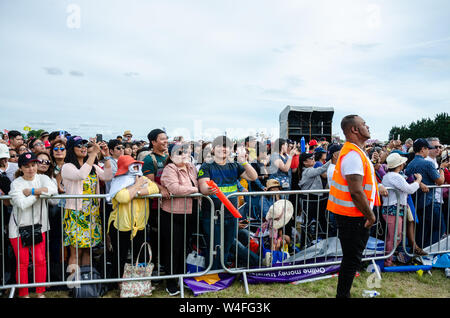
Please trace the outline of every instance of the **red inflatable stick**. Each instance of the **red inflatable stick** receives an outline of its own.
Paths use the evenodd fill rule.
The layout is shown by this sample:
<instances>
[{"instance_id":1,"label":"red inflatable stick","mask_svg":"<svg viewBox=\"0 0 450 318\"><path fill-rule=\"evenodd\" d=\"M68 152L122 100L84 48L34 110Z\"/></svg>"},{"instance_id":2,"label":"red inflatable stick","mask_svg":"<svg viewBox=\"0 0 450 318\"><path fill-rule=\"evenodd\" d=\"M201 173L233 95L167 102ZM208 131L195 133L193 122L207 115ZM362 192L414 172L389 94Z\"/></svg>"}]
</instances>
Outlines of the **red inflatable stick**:
<instances>
[{"instance_id":1,"label":"red inflatable stick","mask_svg":"<svg viewBox=\"0 0 450 318\"><path fill-rule=\"evenodd\" d=\"M212 188L216 190L215 194L218 198L225 206L231 213L235 218L242 218L242 216L239 212L230 201L219 188L213 180L206 181L206 183Z\"/></svg>"}]
</instances>

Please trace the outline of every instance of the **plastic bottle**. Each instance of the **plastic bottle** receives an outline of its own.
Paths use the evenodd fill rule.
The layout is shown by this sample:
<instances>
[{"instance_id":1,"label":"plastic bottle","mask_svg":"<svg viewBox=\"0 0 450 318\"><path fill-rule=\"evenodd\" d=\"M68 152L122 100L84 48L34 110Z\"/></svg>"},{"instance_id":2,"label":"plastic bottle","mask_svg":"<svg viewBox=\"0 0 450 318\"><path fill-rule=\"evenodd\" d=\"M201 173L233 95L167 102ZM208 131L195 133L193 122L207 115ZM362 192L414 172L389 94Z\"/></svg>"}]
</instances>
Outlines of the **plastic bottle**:
<instances>
[{"instance_id":1,"label":"plastic bottle","mask_svg":"<svg viewBox=\"0 0 450 318\"><path fill-rule=\"evenodd\" d=\"M301 140L301 151L302 153L306 151L305 144L305 139L302 135Z\"/></svg>"},{"instance_id":2,"label":"plastic bottle","mask_svg":"<svg viewBox=\"0 0 450 318\"><path fill-rule=\"evenodd\" d=\"M365 298L373 298L380 295L380 293L374 290L364 290L362 296Z\"/></svg>"}]
</instances>

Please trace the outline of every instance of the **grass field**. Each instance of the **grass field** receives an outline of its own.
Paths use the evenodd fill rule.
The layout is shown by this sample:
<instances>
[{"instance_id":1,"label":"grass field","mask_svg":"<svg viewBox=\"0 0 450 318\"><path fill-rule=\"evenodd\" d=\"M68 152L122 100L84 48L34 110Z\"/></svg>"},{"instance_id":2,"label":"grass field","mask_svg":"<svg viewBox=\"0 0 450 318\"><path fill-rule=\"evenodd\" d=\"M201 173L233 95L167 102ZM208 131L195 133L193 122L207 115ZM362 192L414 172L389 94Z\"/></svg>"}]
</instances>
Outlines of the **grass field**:
<instances>
[{"instance_id":1,"label":"grass field","mask_svg":"<svg viewBox=\"0 0 450 318\"><path fill-rule=\"evenodd\" d=\"M359 277L355 277L351 293L352 298L361 298L364 290L377 290L380 294L379 298L445 298L450 299L450 279L445 277L444 269L432 269L431 274L425 273L421 276L415 272L393 273L382 273L382 278L379 288L374 287L370 289L367 285L367 280L371 274L367 272L361 272ZM234 298L331 298L335 297L337 282L337 277L295 285L286 283L260 284L249 285L250 294L246 295L243 282L238 279L228 288L218 292L208 293L195 297L189 289L185 288L185 298ZM172 298L165 291L165 284L162 282L156 285L156 288L151 298ZM68 292L63 291L59 292L49 292L46 293L47 297L56 298L65 298L69 297ZM103 297L108 298L119 298L119 290L114 290L109 292Z\"/></svg>"}]
</instances>

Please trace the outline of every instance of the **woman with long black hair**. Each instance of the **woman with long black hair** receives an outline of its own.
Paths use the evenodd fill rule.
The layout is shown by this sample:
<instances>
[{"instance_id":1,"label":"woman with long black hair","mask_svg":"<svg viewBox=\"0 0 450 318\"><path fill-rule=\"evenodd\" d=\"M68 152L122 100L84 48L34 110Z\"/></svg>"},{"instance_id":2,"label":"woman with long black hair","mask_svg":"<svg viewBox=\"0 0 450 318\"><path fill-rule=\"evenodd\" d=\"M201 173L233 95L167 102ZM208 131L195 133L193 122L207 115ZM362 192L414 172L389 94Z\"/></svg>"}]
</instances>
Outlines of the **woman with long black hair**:
<instances>
[{"instance_id":1,"label":"woman with long black hair","mask_svg":"<svg viewBox=\"0 0 450 318\"><path fill-rule=\"evenodd\" d=\"M78 136L75 136L68 139L67 144L65 163L62 167L61 172L64 187L67 195L85 195L100 194L100 180L107 181L113 179L111 165L109 160L105 160L104 170L95 164L97 156L101 151L104 156L106 156L107 149L101 149L99 144L95 143L90 144L89 150L87 141ZM90 248L98 245L102 240L102 230L100 214L100 206L98 198L86 199L76 198L78 199L66 199L65 205L64 222L64 246L70 246L69 266L72 264L90 265Z\"/></svg>"}]
</instances>

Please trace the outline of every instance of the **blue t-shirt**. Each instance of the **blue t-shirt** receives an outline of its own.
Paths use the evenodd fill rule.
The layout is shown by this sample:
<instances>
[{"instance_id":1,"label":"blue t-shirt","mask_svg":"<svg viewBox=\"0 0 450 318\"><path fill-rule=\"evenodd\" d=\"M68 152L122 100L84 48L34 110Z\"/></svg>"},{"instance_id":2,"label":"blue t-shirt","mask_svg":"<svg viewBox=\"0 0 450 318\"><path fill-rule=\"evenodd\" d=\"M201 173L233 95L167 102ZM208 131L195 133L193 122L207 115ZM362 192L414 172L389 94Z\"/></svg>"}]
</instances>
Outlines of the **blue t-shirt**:
<instances>
[{"instance_id":1,"label":"blue t-shirt","mask_svg":"<svg viewBox=\"0 0 450 318\"><path fill-rule=\"evenodd\" d=\"M204 162L201 166L198 173L198 179L207 178L214 181L222 192L227 196L230 194L238 191L238 183L241 175L245 172L245 168L240 164L233 162L228 162L224 165L220 165L215 162L209 163ZM209 214L211 209L209 200L203 199L202 202L202 211ZM214 210L220 210L222 203L214 194L211 198L214 203ZM229 199L236 208L238 207L238 197L237 196L229 198ZM232 216L230 212L224 216Z\"/></svg>"},{"instance_id":2,"label":"blue t-shirt","mask_svg":"<svg viewBox=\"0 0 450 318\"><path fill-rule=\"evenodd\" d=\"M405 170L406 177L409 177L416 173L420 173L422 176L422 182L426 185L435 185L435 180L441 176L435 168L432 162L425 160L421 155L415 155L414 159L409 163ZM424 193L419 189L417 192L417 208L423 208L424 204ZM433 195L434 191L430 191L425 194L425 206L432 204L433 200Z\"/></svg>"}]
</instances>

